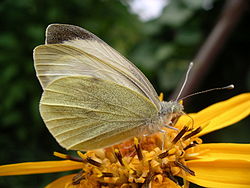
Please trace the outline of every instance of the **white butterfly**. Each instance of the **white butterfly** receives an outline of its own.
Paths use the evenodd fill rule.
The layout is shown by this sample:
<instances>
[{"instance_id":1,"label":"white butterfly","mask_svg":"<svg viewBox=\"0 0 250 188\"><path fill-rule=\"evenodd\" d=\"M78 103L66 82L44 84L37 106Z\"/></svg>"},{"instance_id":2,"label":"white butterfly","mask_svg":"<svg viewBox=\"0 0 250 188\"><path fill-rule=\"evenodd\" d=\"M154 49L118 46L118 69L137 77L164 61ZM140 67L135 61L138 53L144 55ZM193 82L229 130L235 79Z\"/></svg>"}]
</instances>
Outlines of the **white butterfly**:
<instances>
[{"instance_id":1,"label":"white butterfly","mask_svg":"<svg viewBox=\"0 0 250 188\"><path fill-rule=\"evenodd\" d=\"M164 102L160 102L157 94L153 87L148 80L138 68L112 48L93 34L77 26L62 24L53 24L48 26L46 33L46 40L45 45L38 46L34 50L34 59L36 72L40 82L44 91L40 103L40 111L43 119L51 134L55 137L59 144L67 149L80 150L88 150L106 147L123 141L129 138L145 134L150 134L161 130L163 126L168 126L172 118L181 115L184 107L176 101Z\"/></svg>"}]
</instances>

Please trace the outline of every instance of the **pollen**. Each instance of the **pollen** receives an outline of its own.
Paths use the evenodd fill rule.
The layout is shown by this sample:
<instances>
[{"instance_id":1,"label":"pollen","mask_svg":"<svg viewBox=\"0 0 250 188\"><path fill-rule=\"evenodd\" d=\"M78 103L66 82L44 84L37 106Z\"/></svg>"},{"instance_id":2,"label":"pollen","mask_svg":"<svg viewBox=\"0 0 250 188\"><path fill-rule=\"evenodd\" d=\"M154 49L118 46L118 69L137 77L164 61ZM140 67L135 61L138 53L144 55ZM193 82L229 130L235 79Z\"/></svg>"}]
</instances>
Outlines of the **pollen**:
<instances>
[{"instance_id":1,"label":"pollen","mask_svg":"<svg viewBox=\"0 0 250 188\"><path fill-rule=\"evenodd\" d=\"M118 145L104 149L100 149L83 153L79 151L77 153L79 157L74 157L55 152L54 155L61 158L66 159L82 161L83 163L83 168L72 180L71 185L82 187L86 186L91 187L138 187L145 186L166 187L173 183L180 185L182 184L176 179L177 175L182 177L188 175L195 176L195 172L186 165L186 161L191 158L198 157L199 153L195 150L193 148L202 143L202 140L196 136L201 130L201 128L191 129L184 125L179 131L167 129L166 130L165 140L162 140L162 134L156 134L149 136L140 138L136 138ZM163 141L165 147L162 151L162 145Z\"/></svg>"}]
</instances>

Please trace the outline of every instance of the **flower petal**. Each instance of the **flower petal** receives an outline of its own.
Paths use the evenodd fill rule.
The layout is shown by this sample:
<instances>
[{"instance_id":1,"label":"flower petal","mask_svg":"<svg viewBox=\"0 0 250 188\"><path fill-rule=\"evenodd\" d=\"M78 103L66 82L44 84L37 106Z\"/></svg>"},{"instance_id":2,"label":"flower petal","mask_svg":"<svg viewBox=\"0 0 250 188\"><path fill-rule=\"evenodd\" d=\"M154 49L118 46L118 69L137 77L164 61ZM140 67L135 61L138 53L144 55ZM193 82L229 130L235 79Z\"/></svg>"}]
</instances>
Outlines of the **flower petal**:
<instances>
[{"instance_id":1,"label":"flower petal","mask_svg":"<svg viewBox=\"0 0 250 188\"><path fill-rule=\"evenodd\" d=\"M206 161L208 160L193 160L187 162L188 167L194 171L195 172L195 176L191 176L189 175L185 178L189 181L204 187L217 187L238 188L249 188L250 184L250 180L249 176L250 170L250 162L245 160L212 160Z\"/></svg>"},{"instance_id":2,"label":"flower petal","mask_svg":"<svg viewBox=\"0 0 250 188\"><path fill-rule=\"evenodd\" d=\"M202 130L197 136L201 136L208 133L225 127L233 124L248 116L250 113L250 93L246 93L234 97L225 101L220 102L212 105L208 107L197 113L189 114L189 116L185 115L181 117L177 123L176 127L182 126L191 122L190 118L193 118L194 122L194 127L200 127L204 128Z\"/></svg>"},{"instance_id":3,"label":"flower petal","mask_svg":"<svg viewBox=\"0 0 250 188\"><path fill-rule=\"evenodd\" d=\"M0 166L0 176L18 175L33 174L49 173L56 172L67 171L71 170L80 169L82 168L82 163L68 160L64 160L60 161L54 161L34 162L27 162L14 164L4 165Z\"/></svg>"},{"instance_id":4,"label":"flower petal","mask_svg":"<svg viewBox=\"0 0 250 188\"><path fill-rule=\"evenodd\" d=\"M208 160L220 159L224 159L231 160L229 159L238 160L245 160L250 162L250 144L240 144L222 143L215 143L211 144L202 144L198 146L195 147L193 152L196 153L197 152L201 154L197 157L202 158Z\"/></svg>"},{"instance_id":5,"label":"flower petal","mask_svg":"<svg viewBox=\"0 0 250 188\"><path fill-rule=\"evenodd\" d=\"M69 174L71 175L67 175L59 178L47 185L45 188L65 188L65 187L69 188L71 187L70 185L72 181L72 178L77 174ZM73 188L73 185L72 186Z\"/></svg>"}]
</instances>

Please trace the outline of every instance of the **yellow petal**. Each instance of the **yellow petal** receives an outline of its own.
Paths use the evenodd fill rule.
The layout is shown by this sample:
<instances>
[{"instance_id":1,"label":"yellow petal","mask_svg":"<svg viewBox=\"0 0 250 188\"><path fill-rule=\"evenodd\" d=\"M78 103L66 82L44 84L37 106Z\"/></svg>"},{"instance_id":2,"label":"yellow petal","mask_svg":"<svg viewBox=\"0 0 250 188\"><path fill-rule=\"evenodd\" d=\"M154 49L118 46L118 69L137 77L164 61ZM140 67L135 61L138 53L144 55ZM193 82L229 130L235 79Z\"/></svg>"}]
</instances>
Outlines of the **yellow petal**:
<instances>
[{"instance_id":1,"label":"yellow petal","mask_svg":"<svg viewBox=\"0 0 250 188\"><path fill-rule=\"evenodd\" d=\"M182 116L177 123L176 127L182 126L191 122L191 118L193 118L194 122L194 127L201 127L204 129L196 136L201 136L208 133L225 127L233 124L248 116L250 113L250 93L246 93L234 97L225 101L217 103L208 107L197 113L189 114L189 118L186 114Z\"/></svg>"},{"instance_id":2,"label":"yellow petal","mask_svg":"<svg viewBox=\"0 0 250 188\"><path fill-rule=\"evenodd\" d=\"M60 161L54 161L34 162L29 162L14 164L4 165L0 166L0 176L18 175L35 174L48 173L66 171L73 170L82 168L82 163L68 160L64 160Z\"/></svg>"},{"instance_id":3,"label":"yellow petal","mask_svg":"<svg viewBox=\"0 0 250 188\"><path fill-rule=\"evenodd\" d=\"M188 167L195 172L195 176L188 175L186 178L189 181L204 187L216 187L237 188L249 188L250 186L250 180L249 176L250 170L250 162L245 160L215 160L211 161L201 160L193 160L187 162Z\"/></svg>"},{"instance_id":4,"label":"yellow petal","mask_svg":"<svg viewBox=\"0 0 250 188\"><path fill-rule=\"evenodd\" d=\"M46 186L45 188L67 188L65 187L69 188L71 187L72 179L76 174L69 174L71 175L67 175L59 178ZM73 188L73 185L72 186Z\"/></svg>"},{"instance_id":5,"label":"yellow petal","mask_svg":"<svg viewBox=\"0 0 250 188\"><path fill-rule=\"evenodd\" d=\"M238 160L245 160L250 162L250 144L240 144L222 143L216 143L211 144L202 144L196 147L195 146L194 153L196 152L200 153L199 157L208 160L222 159L231 160L229 159Z\"/></svg>"}]
</instances>

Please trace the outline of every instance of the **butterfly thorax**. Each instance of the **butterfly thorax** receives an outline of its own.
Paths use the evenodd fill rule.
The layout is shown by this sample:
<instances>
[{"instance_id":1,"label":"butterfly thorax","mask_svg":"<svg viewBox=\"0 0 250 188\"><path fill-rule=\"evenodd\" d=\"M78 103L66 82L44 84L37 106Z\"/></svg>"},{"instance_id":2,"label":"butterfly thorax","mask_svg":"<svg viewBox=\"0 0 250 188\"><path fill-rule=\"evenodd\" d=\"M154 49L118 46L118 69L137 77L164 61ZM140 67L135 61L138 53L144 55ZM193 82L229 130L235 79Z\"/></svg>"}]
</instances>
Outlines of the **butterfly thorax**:
<instances>
[{"instance_id":1,"label":"butterfly thorax","mask_svg":"<svg viewBox=\"0 0 250 188\"><path fill-rule=\"evenodd\" d=\"M183 113L184 108L182 104L181 104L177 101L171 101L167 102L165 101L161 101L160 104L161 108L159 112L159 116L163 124L168 125L172 123L173 123L173 119L175 119L182 115Z\"/></svg>"}]
</instances>

